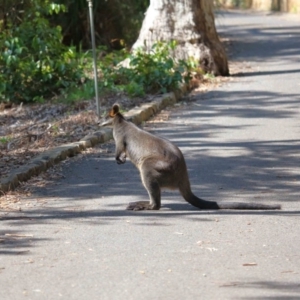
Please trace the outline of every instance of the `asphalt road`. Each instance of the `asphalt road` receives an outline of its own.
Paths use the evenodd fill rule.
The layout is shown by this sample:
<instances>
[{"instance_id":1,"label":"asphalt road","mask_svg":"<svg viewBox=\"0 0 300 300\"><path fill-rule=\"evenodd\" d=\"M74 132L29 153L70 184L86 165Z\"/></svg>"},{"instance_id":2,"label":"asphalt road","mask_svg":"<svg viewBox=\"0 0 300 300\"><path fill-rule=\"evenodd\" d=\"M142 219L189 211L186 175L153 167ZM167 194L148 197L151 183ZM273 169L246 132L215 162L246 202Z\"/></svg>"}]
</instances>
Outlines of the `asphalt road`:
<instances>
[{"instance_id":1,"label":"asphalt road","mask_svg":"<svg viewBox=\"0 0 300 300\"><path fill-rule=\"evenodd\" d=\"M174 141L182 150L186 158L194 194L209 200L281 203L282 211L200 211L190 206L177 193L163 192L162 210L154 212L133 212L124 210L129 201L147 200L147 193L141 185L137 170L129 163L119 166L114 162L113 144L103 145L109 153L89 153L61 165L63 177L45 187L37 188L32 196L22 199L20 212L1 212L0 233L0 299L106 299L110 300L191 299L300 299L300 150L300 26L299 17L276 14L229 12L220 14L217 20L219 32L233 40L232 61L240 64L244 67L230 82L212 91L196 96L196 101L173 109L167 122L146 126L153 132Z\"/></svg>"}]
</instances>

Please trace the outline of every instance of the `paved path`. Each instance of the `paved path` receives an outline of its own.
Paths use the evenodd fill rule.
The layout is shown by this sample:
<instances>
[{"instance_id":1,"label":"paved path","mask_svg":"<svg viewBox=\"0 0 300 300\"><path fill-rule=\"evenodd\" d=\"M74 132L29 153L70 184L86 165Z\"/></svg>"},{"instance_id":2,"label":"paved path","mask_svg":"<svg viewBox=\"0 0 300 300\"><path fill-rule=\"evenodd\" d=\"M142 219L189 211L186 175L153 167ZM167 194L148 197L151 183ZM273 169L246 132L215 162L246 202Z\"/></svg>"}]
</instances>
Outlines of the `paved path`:
<instances>
[{"instance_id":1,"label":"paved path","mask_svg":"<svg viewBox=\"0 0 300 300\"><path fill-rule=\"evenodd\" d=\"M194 192L203 198L224 201L255 201L265 203L281 203L284 210L275 212L200 211L190 206L176 193L163 192L163 209L158 212L131 212L124 210L128 202L148 198L135 169L130 163L118 167L111 154L87 154L80 159L76 158L62 168L63 178L44 188L37 189L30 199L23 198L20 213L1 213L0 234L0 299L105 299L109 300L196 299L300 299L300 150L300 22L282 15L254 14L232 12L222 14L217 21L220 30L234 40L233 57L245 66L244 70L229 83L213 91L197 96L197 101L172 111L169 121L150 129L156 133L169 138L180 146L186 157ZM113 151L113 145L109 144L103 147Z\"/></svg>"}]
</instances>

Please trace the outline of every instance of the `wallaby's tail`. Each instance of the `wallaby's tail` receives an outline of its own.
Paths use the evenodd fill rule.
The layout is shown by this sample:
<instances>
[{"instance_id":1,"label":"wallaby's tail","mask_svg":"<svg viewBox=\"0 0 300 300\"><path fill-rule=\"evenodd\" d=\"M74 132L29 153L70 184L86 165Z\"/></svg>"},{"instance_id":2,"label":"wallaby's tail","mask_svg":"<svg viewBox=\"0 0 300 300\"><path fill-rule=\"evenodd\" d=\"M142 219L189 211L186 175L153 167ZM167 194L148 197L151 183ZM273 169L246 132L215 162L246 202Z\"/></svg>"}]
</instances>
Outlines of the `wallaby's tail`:
<instances>
[{"instance_id":1,"label":"wallaby's tail","mask_svg":"<svg viewBox=\"0 0 300 300\"><path fill-rule=\"evenodd\" d=\"M246 210L277 210L281 209L281 205L272 205L256 203L231 202L224 203L220 203L213 201L209 201L201 199L192 194L189 198L185 198L185 200L194 206L200 209L225 209Z\"/></svg>"},{"instance_id":2,"label":"wallaby's tail","mask_svg":"<svg viewBox=\"0 0 300 300\"><path fill-rule=\"evenodd\" d=\"M220 203L213 201L209 201L199 198L192 193L188 177L187 170L186 174L182 174L181 180L178 184L179 190L184 199L192 205L200 209L209 209L213 210L218 209L225 209L248 210L276 210L281 209L281 205L271 205L256 203L231 202L225 203ZM184 169L186 170L186 166Z\"/></svg>"},{"instance_id":3,"label":"wallaby's tail","mask_svg":"<svg viewBox=\"0 0 300 300\"><path fill-rule=\"evenodd\" d=\"M219 209L228 209L247 210L277 210L281 209L281 205L272 205L256 203L252 203L234 202L230 202L226 203L218 203Z\"/></svg>"},{"instance_id":4,"label":"wallaby's tail","mask_svg":"<svg viewBox=\"0 0 300 300\"><path fill-rule=\"evenodd\" d=\"M276 210L281 209L281 205L271 205L256 203L231 202L225 203L220 203L213 201L209 201L199 198L192 193L190 187L189 183L184 183L185 186L180 188L180 191L184 199L192 205L200 209L225 209L248 210Z\"/></svg>"}]
</instances>

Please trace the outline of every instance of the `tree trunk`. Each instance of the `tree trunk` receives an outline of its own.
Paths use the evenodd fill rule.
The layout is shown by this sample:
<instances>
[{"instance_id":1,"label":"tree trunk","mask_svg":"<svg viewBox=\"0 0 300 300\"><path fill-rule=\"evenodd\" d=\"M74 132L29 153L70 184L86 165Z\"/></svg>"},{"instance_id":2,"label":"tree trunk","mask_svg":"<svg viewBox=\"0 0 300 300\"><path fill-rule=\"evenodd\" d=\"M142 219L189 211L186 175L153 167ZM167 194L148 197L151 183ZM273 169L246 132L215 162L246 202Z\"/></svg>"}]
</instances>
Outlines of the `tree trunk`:
<instances>
[{"instance_id":1,"label":"tree trunk","mask_svg":"<svg viewBox=\"0 0 300 300\"><path fill-rule=\"evenodd\" d=\"M181 59L185 59L192 57L199 61L200 66L207 72L217 75L221 75L225 76L229 75L227 57L224 49L218 37L214 23L213 6L214 1L210 0L150 0L150 5L146 13L140 33L138 38L132 49L142 48L146 51L150 50L153 44L157 41L165 41L176 40L178 45L175 51L175 57Z\"/></svg>"}]
</instances>

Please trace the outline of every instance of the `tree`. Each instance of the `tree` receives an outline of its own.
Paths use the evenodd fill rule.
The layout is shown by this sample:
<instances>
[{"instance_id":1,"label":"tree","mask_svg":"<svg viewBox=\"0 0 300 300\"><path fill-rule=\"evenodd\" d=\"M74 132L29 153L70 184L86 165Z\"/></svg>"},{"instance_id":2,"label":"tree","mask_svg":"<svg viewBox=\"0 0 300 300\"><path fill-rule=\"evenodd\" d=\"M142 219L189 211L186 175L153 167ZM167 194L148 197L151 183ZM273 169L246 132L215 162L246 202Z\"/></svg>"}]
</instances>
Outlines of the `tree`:
<instances>
[{"instance_id":1,"label":"tree","mask_svg":"<svg viewBox=\"0 0 300 300\"><path fill-rule=\"evenodd\" d=\"M139 36L132 49L141 48L146 51L150 50L153 44L157 41L165 41L176 40L178 44L173 55L180 59L185 59L192 57L199 61L200 66L204 71L218 75L228 76L229 72L227 58L225 51L218 37L214 23L213 4L213 0L150 0L150 4L146 13Z\"/></svg>"}]
</instances>

